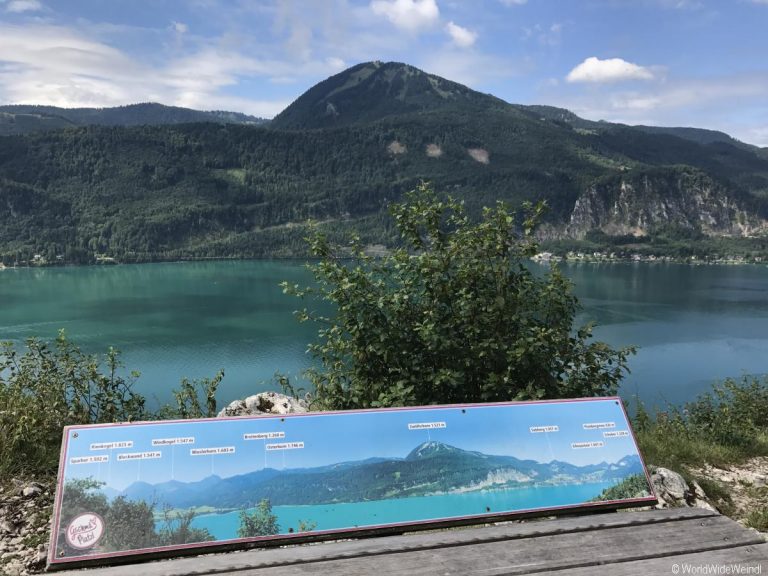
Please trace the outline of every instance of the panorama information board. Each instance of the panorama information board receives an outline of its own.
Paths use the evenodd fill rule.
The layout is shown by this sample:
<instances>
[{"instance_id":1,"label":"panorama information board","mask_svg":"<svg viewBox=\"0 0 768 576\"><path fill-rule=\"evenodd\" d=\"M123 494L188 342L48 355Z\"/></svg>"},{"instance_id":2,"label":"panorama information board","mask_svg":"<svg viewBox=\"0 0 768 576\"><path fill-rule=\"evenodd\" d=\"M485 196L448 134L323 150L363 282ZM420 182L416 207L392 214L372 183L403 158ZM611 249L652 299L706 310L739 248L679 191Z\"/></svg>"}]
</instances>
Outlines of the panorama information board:
<instances>
[{"instance_id":1,"label":"panorama information board","mask_svg":"<svg viewBox=\"0 0 768 576\"><path fill-rule=\"evenodd\" d=\"M49 562L50 567L99 562L131 555L156 555L164 552L275 540L286 541L335 534L508 516L575 508L632 506L656 500L621 402L618 398L466 405L303 414L269 417L247 417L66 427L64 432Z\"/></svg>"}]
</instances>

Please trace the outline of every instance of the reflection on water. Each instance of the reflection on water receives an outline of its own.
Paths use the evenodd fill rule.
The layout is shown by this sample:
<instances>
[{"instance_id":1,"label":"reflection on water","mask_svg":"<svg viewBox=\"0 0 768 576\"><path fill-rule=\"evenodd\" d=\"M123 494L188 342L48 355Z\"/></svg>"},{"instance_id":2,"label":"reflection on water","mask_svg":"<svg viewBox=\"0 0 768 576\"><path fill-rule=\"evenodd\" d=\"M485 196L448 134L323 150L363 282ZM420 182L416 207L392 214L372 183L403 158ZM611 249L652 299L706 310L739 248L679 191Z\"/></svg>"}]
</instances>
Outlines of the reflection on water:
<instances>
[{"instance_id":1,"label":"reflection on water","mask_svg":"<svg viewBox=\"0 0 768 576\"><path fill-rule=\"evenodd\" d=\"M629 365L632 371L621 388L624 396L638 395L650 403L682 402L709 388L713 381L750 374L768 374L768 266L689 266L685 265L628 263L624 264L563 264L563 269L572 281L584 307L579 319L597 321L596 337L617 346L636 345L640 349Z\"/></svg>"},{"instance_id":2,"label":"reflection on water","mask_svg":"<svg viewBox=\"0 0 768 576\"><path fill-rule=\"evenodd\" d=\"M104 352L110 344L122 350L126 367L143 372L137 389L164 402L183 375L193 378L212 376L222 367L226 374L219 395L222 403L265 388L276 370L296 376L312 362L305 352L317 329L309 324L300 325L291 314L302 303L281 293L278 282L307 283L311 276L300 263L279 261L214 262L7 270L0 271L0 340L21 340L34 336L52 338L61 327L88 352ZM768 266L692 266L665 264L562 264L584 306L579 321L597 321L596 336L616 346L639 345L622 392L628 396L637 393L647 401L683 401L708 387L712 381L730 376L768 373Z\"/></svg>"}]
</instances>

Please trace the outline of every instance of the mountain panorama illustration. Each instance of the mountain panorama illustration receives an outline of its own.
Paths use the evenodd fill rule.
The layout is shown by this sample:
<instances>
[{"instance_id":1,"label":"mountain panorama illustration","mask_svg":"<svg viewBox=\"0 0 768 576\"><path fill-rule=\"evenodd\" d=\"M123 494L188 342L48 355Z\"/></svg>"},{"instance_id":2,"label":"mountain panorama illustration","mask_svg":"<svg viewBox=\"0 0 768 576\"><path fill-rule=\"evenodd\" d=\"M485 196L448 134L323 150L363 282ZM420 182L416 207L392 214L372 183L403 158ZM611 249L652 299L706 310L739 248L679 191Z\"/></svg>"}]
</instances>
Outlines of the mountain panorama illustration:
<instances>
[{"instance_id":1,"label":"mountain panorama illustration","mask_svg":"<svg viewBox=\"0 0 768 576\"><path fill-rule=\"evenodd\" d=\"M178 508L205 506L227 509L254 506L262 499L267 499L275 506L354 502L445 493L459 493L486 490L503 490L535 486L548 486L619 481L633 474L642 474L643 468L638 455L628 455L616 462L580 466L555 460L546 463L506 456L497 456L463 450L440 442L430 441L418 445L406 457L399 459L375 458L354 462L344 462L323 467L280 470L268 468L246 474L223 478L213 475L196 482L171 481L155 484L136 481L121 492L105 486L104 492L111 498L122 496L130 500L152 501Z\"/></svg>"},{"instance_id":2,"label":"mountain panorama illustration","mask_svg":"<svg viewBox=\"0 0 768 576\"><path fill-rule=\"evenodd\" d=\"M322 413L281 418L240 418L68 428L56 507L54 560L64 562L119 553L144 553L151 549L190 544L215 545L238 540L295 536L306 532L325 533L493 517L587 506L626 507L653 500L644 467L619 399L594 399L563 402L538 402Z\"/></svg>"}]
</instances>

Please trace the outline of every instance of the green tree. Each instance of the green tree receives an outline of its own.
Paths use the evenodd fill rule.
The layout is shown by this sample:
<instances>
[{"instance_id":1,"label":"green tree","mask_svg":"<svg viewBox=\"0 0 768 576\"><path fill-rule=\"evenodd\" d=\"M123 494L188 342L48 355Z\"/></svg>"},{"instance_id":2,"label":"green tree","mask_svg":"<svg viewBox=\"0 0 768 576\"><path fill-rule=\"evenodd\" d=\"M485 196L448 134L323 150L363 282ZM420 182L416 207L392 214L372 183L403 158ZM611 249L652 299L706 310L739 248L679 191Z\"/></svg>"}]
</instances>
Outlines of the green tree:
<instances>
[{"instance_id":1,"label":"green tree","mask_svg":"<svg viewBox=\"0 0 768 576\"><path fill-rule=\"evenodd\" d=\"M134 392L132 387L139 374L134 372L127 378L120 375L121 364L118 351L111 347L105 357L106 365L96 356L85 354L66 338L62 330L53 344L49 344L35 339L27 340L25 353L21 354L11 342L0 342L0 473L15 473L23 470L30 473L51 473L57 466L62 426L134 420L148 417L143 396Z\"/></svg>"},{"instance_id":2,"label":"green tree","mask_svg":"<svg viewBox=\"0 0 768 576\"><path fill-rule=\"evenodd\" d=\"M191 526L197 514L194 509L182 510L173 510L167 503L162 510L163 527L159 530L159 543L162 545L178 545L190 543L206 542L215 540L214 536L205 528L198 528Z\"/></svg>"},{"instance_id":3,"label":"green tree","mask_svg":"<svg viewBox=\"0 0 768 576\"><path fill-rule=\"evenodd\" d=\"M278 534L280 530L276 515L272 513L272 507L269 499L264 499L259 502L254 511L249 513L247 510L240 510L240 526L238 529L238 537L245 538L273 535Z\"/></svg>"},{"instance_id":4,"label":"green tree","mask_svg":"<svg viewBox=\"0 0 768 576\"><path fill-rule=\"evenodd\" d=\"M69 480L64 485L64 491L62 499L61 519L57 536L59 548L68 552L66 553L77 552L67 543L66 534L66 528L73 519L85 512L97 514L103 518L107 516L109 509L109 504L106 497L100 490L105 484L90 477Z\"/></svg>"},{"instance_id":5,"label":"green tree","mask_svg":"<svg viewBox=\"0 0 768 576\"><path fill-rule=\"evenodd\" d=\"M403 246L382 258L369 257L358 238L340 250L318 230L310 239L311 252L320 260L310 266L317 281L317 288L283 285L284 291L302 297L317 296L335 305L335 316L324 316L306 308L298 314L300 320L320 322L319 341L308 347L321 366L309 371L319 405L333 409L590 396L614 393L626 369L626 359L633 349L616 350L601 342L591 342L592 325L573 328L579 306L568 281L555 266L542 276L534 273L527 261L538 250L532 232L545 206L526 205L521 214L512 213L503 203L483 210L480 220L473 223L460 202L439 199L428 185L423 184L390 209Z\"/></svg>"},{"instance_id":6,"label":"green tree","mask_svg":"<svg viewBox=\"0 0 768 576\"><path fill-rule=\"evenodd\" d=\"M148 548L158 545L158 536L155 532L154 511L154 505L145 501L131 501L122 496L118 496L110 505L105 521L106 525L105 538L107 547L112 550L126 550Z\"/></svg>"}]
</instances>

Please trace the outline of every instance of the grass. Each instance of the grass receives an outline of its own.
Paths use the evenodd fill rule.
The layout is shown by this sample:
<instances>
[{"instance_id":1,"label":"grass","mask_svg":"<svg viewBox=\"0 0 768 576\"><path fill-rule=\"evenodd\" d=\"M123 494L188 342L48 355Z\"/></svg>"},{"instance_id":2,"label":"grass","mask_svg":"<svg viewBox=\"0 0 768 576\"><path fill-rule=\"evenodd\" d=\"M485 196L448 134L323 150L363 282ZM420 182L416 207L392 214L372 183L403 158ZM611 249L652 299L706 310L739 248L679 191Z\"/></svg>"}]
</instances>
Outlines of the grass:
<instances>
[{"instance_id":1,"label":"grass","mask_svg":"<svg viewBox=\"0 0 768 576\"><path fill-rule=\"evenodd\" d=\"M746 525L755 529L761 532L768 532L768 507L763 507L763 508L751 511L746 519Z\"/></svg>"},{"instance_id":2,"label":"grass","mask_svg":"<svg viewBox=\"0 0 768 576\"><path fill-rule=\"evenodd\" d=\"M642 404L638 404L633 424L641 452L648 463L677 470L699 467L708 464L721 468L740 463L757 456L768 456L768 378L745 377L740 380L729 379L712 387L712 391L681 407L669 406L666 411L649 414Z\"/></svg>"},{"instance_id":3,"label":"grass","mask_svg":"<svg viewBox=\"0 0 768 576\"><path fill-rule=\"evenodd\" d=\"M738 381L732 379L713 385L712 391L683 406L668 406L667 410L649 414L642 404L638 404L633 423L638 444L646 463L671 469L681 474L689 484L696 481L712 504L724 515L733 517L737 511L727 485L707 477L696 471L707 465L722 468L738 465L753 457L768 456L768 378L745 377ZM768 530L768 512L764 509L750 512L747 522L754 527L765 526ZM751 498L761 501L763 493L768 494L768 489L747 487Z\"/></svg>"}]
</instances>

